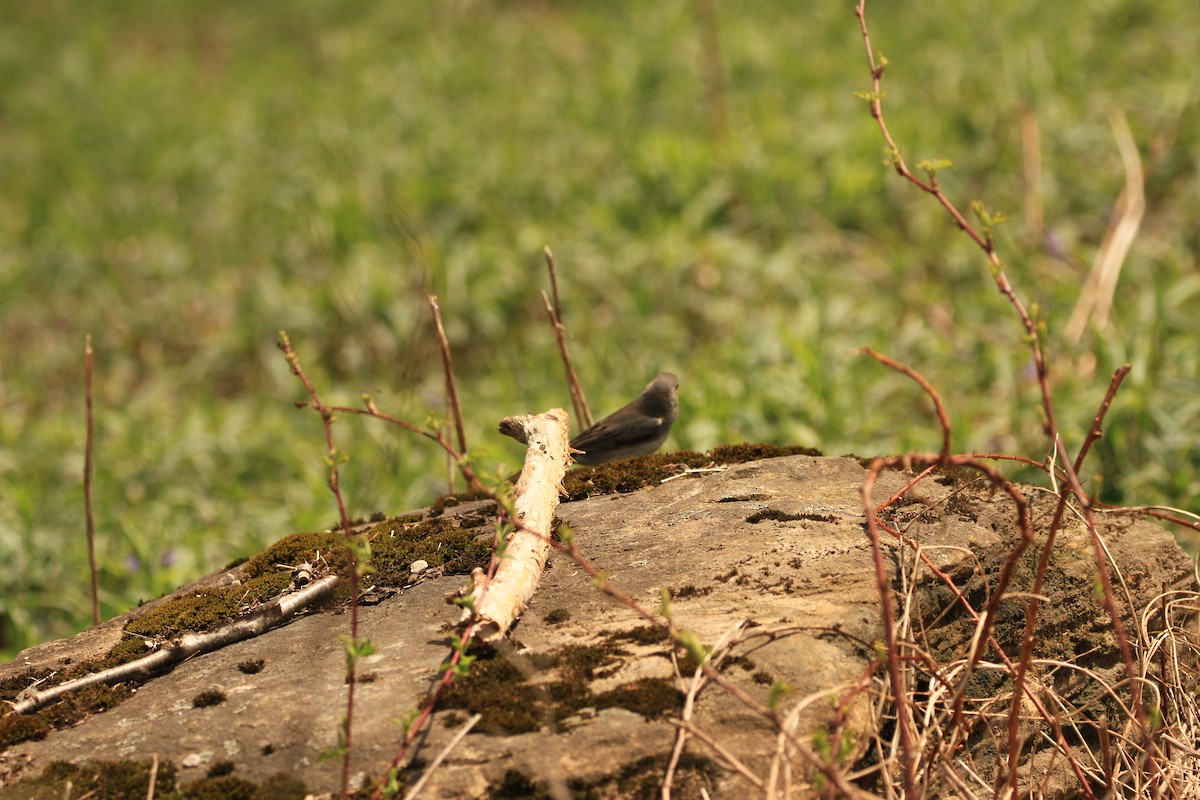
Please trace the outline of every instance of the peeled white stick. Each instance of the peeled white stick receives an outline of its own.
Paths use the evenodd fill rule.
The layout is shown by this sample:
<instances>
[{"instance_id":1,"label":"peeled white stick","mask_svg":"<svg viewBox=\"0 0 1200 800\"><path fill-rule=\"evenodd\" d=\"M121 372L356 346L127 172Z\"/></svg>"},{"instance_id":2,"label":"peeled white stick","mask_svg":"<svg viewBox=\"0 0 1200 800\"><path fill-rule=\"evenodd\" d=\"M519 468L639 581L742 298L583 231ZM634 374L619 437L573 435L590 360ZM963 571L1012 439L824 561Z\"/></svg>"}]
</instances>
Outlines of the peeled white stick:
<instances>
[{"instance_id":1,"label":"peeled white stick","mask_svg":"<svg viewBox=\"0 0 1200 800\"><path fill-rule=\"evenodd\" d=\"M569 462L568 414L563 409L553 409L541 414L505 418L500 424L500 431L527 444L525 462L515 487L515 518L521 527L510 535L493 578L489 582L481 569L476 569L467 596L471 602L464 606L464 620L473 619L479 624L477 636L485 641L492 641L501 637L526 609L537 587L551 548L552 523L559 500L559 488Z\"/></svg>"}]
</instances>

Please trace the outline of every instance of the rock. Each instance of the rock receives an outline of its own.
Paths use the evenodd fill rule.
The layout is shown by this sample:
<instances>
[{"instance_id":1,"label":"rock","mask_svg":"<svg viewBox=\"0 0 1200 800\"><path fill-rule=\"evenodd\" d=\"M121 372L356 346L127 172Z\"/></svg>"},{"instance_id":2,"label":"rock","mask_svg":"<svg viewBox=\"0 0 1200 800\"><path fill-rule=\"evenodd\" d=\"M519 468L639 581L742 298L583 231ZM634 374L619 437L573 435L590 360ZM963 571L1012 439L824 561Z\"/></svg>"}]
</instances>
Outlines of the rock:
<instances>
[{"instance_id":1,"label":"rock","mask_svg":"<svg viewBox=\"0 0 1200 800\"><path fill-rule=\"evenodd\" d=\"M763 706L776 702L784 715L805 701L792 722L802 741L844 730L843 761L865 758L879 726L876 700L887 675L874 664L882 631L872 554L864 528L861 488L866 471L853 459L796 456L752 462L682 477L626 494L593 497L561 505L557 515L573 529L580 551L625 596L653 614L669 591L673 621L708 646L737 633L742 641L729 652L718 651L720 672L732 686ZM684 696L692 685L695 661L634 611L598 589L591 575L562 553L554 553L531 606L498 653L481 653L466 678L454 683L416 750L419 765L430 762L473 711L484 716L430 779L424 797L462 798L535 791L588 790L601 797L641 797L659 784L674 745ZM16 778L35 775L50 761L159 760L183 765L190 754L207 753L232 764L237 777L259 783L281 772L319 793L340 787L340 762L320 760L321 751L335 746L346 699L343 644L349 618L325 611L189 662L142 686L126 701L71 728L11 746L2 757L15 770L0 798L24 797ZM448 655L458 611L442 599L467 579L435 577L359 611L361 632L377 649L361 662L354 718L352 772L382 779L404 733L396 723L423 701ZM1017 536L1008 496L949 478L926 481L884 512L884 520L918 541L923 553L981 609ZM1121 675L1111 627L1093 592L1095 569L1087 530L1074 523L1059 533L1038 625L1039 657L1082 660L1093 674ZM900 606L909 608L916 645L943 665L962 658L975 627L950 590L886 534L882 545ZM1163 529L1127 514L1102 517L1103 536L1124 579L1119 598L1130 597L1139 615L1163 589L1195 590L1192 564ZM690 721L758 777L768 776L779 744L777 728L729 692L711 683L697 697ZM728 796L759 791L709 745L690 737L674 778L674 797ZM996 638L1014 653L1023 631L1025 599L1044 533L1040 529L999 609ZM95 633L52 646L39 664L95 650ZM787 765L799 796L811 796L812 770L796 756ZM885 471L875 487L877 505L900 489L911 476ZM993 670L979 670L970 688L1003 696L1005 681ZM190 698L217 689L228 698L216 706L192 708ZM1044 523L1052 510L1053 496L1033 503L1035 522ZM262 659L263 669L249 675L237 665ZM24 661L0 668L0 679L14 676ZM411 784L421 769L401 773Z\"/></svg>"}]
</instances>

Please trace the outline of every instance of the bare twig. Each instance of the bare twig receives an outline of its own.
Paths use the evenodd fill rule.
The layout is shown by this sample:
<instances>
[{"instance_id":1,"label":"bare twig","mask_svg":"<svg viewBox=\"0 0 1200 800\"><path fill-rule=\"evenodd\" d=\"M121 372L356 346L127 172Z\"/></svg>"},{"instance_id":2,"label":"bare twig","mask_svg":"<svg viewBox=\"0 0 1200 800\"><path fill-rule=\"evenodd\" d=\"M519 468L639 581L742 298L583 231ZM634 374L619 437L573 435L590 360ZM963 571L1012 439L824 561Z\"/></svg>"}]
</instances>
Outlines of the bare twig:
<instances>
[{"instance_id":1,"label":"bare twig","mask_svg":"<svg viewBox=\"0 0 1200 800\"><path fill-rule=\"evenodd\" d=\"M350 554L351 601L350 612L350 636L345 645L347 649L347 694L346 713L342 728L342 739L339 744L342 750L342 798L348 798L350 793L350 764L354 707L357 684L357 656L359 645L359 606L358 599L362 566L351 545L353 536L350 518L340 486L339 465L345 456L335 447L332 428L335 417L333 409L323 404L312 382L305 373L285 331L280 331L278 344L293 373L300 379L310 397L310 402L296 404L298 408L313 408L322 420L326 444L327 484L334 496L339 510L341 526Z\"/></svg>"},{"instance_id":2,"label":"bare twig","mask_svg":"<svg viewBox=\"0 0 1200 800\"><path fill-rule=\"evenodd\" d=\"M1132 368L1130 364L1124 364L1114 372L1107 392L1093 420L1093 424L1076 458L1074 465L1075 472L1079 472L1082 468L1083 463L1093 444L1103 436L1102 424L1122 382Z\"/></svg>"},{"instance_id":3,"label":"bare twig","mask_svg":"<svg viewBox=\"0 0 1200 800\"><path fill-rule=\"evenodd\" d=\"M147 800L154 800L159 763L158 755L155 751L152 755L152 761L149 773L149 779L147 793Z\"/></svg>"},{"instance_id":4,"label":"bare twig","mask_svg":"<svg viewBox=\"0 0 1200 800\"><path fill-rule=\"evenodd\" d=\"M448 403L453 413L453 420L455 425L458 443L458 454L466 454L468 449L466 440L465 429L461 406L456 387L449 343L443 327L438 300L435 295L428 295L427 300L430 306L436 329L445 377L445 386Z\"/></svg>"},{"instance_id":5,"label":"bare twig","mask_svg":"<svg viewBox=\"0 0 1200 800\"><path fill-rule=\"evenodd\" d=\"M68 693L93 685L111 685L130 680L143 680L158 674L187 659L205 653L257 636L287 621L300 611L331 593L339 581L338 575L330 575L316 581L300 590L283 596L276 602L209 632L188 634L139 659L37 692L28 695L12 704L13 713L30 713Z\"/></svg>"},{"instance_id":6,"label":"bare twig","mask_svg":"<svg viewBox=\"0 0 1200 800\"><path fill-rule=\"evenodd\" d=\"M95 544L95 529L93 503L94 443L93 384L94 362L90 333L85 340L85 413L86 421L85 450L85 460L83 482L85 506L86 535L89 563L91 600L93 625L99 625L101 620L100 613L98 568Z\"/></svg>"},{"instance_id":7,"label":"bare twig","mask_svg":"<svg viewBox=\"0 0 1200 800\"><path fill-rule=\"evenodd\" d=\"M461 726L445 747L441 750L418 780L404 796L404 800L414 800L420 793L429 779L450 753L458 744L482 718L481 714L476 713Z\"/></svg>"},{"instance_id":8,"label":"bare twig","mask_svg":"<svg viewBox=\"0 0 1200 800\"><path fill-rule=\"evenodd\" d=\"M567 346L567 332L562 320L562 308L559 295L554 256L549 246L544 246L544 254L550 279L553 298L553 306L544 290L541 294L553 329L566 372L575 417L579 422L582 431L593 426L594 421L583 390L570 358Z\"/></svg>"},{"instance_id":9,"label":"bare twig","mask_svg":"<svg viewBox=\"0 0 1200 800\"><path fill-rule=\"evenodd\" d=\"M942 452L943 457L949 457L951 450L951 425L946 410L936 389L918 372L910 366L896 361L878 352L868 346L862 352L890 368L908 376L918 383L929 396L934 404L938 420L942 430L943 438Z\"/></svg>"}]
</instances>

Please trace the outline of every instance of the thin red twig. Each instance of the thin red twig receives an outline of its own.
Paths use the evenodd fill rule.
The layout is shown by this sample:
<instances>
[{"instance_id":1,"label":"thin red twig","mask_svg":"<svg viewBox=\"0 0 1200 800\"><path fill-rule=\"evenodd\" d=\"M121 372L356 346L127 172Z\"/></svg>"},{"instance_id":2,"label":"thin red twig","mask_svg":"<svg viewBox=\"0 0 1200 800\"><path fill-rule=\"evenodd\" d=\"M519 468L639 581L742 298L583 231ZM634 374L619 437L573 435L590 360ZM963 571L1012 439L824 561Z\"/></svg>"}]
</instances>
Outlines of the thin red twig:
<instances>
[{"instance_id":1,"label":"thin red twig","mask_svg":"<svg viewBox=\"0 0 1200 800\"><path fill-rule=\"evenodd\" d=\"M1016 312L1025 331L1036 372L1044 418L1043 427L1052 444L1065 478L1063 492L1074 496L1080 504L1092 540L1094 560L1102 589L1102 606L1111 619L1130 688L1135 721L1149 752L1153 749L1141 688L1128 637L1116 603L1111 576L1090 504L1057 425L1048 379L1048 370L1041 344L1041 332L1010 284L989 230L978 232L942 191L933 170L929 171L929 181L923 181L909 169L886 124L882 108L881 78L887 64L877 61L871 44L866 21L866 0L860 0L855 10L872 78L872 91L867 94L871 114L883 136L893 168L899 175L935 198L956 223L985 253L994 282ZM1011 770L1007 780L1010 790L1016 791L1016 775ZM1151 771L1158 770L1154 754L1147 760Z\"/></svg>"},{"instance_id":2,"label":"thin red twig","mask_svg":"<svg viewBox=\"0 0 1200 800\"><path fill-rule=\"evenodd\" d=\"M549 274L553 298L553 306L544 290L541 294L554 331L557 343L565 368L575 416L582 430L590 428L594 422L588 403L568 352L566 328L562 321L563 314L559 294L554 256L549 246L544 246L544 254Z\"/></svg>"},{"instance_id":3,"label":"thin red twig","mask_svg":"<svg viewBox=\"0 0 1200 800\"><path fill-rule=\"evenodd\" d=\"M445 378L446 391L453 414L453 420L455 425L458 443L458 454L464 454L468 452L463 416L455 381L450 348L443 326L437 296L429 295L427 299L431 309L437 334Z\"/></svg>"},{"instance_id":4,"label":"thin red twig","mask_svg":"<svg viewBox=\"0 0 1200 800\"><path fill-rule=\"evenodd\" d=\"M278 346L283 353L293 374L300 379L310 397L310 402L297 404L298 408L313 408L321 418L325 436L328 473L327 483L337 502L343 534L347 540L352 538L352 527L344 498L340 488L338 464L340 455L335 446L332 428L335 417L334 410L323 404L312 382L303 370L298 356L293 350L286 332L280 330ZM342 756L342 798L350 798L350 760L352 749L352 732L357 681L357 651L347 657L347 692L346 715L343 723ZM350 562L351 598L350 617L351 641L347 647L357 648L359 644L359 614L360 566L352 548L348 548L351 556Z\"/></svg>"},{"instance_id":5,"label":"thin red twig","mask_svg":"<svg viewBox=\"0 0 1200 800\"><path fill-rule=\"evenodd\" d=\"M888 367L908 376L918 383L929 396L933 402L943 436L943 443L941 451L943 458L948 458L951 451L951 426L947 412L937 391L920 373L910 366L894 360L878 352L868 346L862 352Z\"/></svg>"},{"instance_id":6,"label":"thin red twig","mask_svg":"<svg viewBox=\"0 0 1200 800\"><path fill-rule=\"evenodd\" d=\"M93 625L99 625L101 620L100 612L98 567L96 555L93 497L94 450L93 376L94 370L93 351L90 334L85 338L85 416L86 420L85 451L85 460L83 482L85 506L85 515L86 535L89 563L91 601Z\"/></svg>"}]
</instances>

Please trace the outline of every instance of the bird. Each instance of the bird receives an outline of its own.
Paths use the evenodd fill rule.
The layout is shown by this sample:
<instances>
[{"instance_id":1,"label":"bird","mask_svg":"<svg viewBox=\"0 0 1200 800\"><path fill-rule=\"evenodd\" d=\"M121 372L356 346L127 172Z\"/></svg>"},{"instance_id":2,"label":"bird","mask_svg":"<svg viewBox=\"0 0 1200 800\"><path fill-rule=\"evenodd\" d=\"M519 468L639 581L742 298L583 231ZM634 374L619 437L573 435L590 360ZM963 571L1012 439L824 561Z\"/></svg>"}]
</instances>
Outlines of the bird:
<instances>
[{"instance_id":1,"label":"bird","mask_svg":"<svg viewBox=\"0 0 1200 800\"><path fill-rule=\"evenodd\" d=\"M578 464L595 465L618 459L653 453L659 449L667 438L678 411L677 393L679 380L672 372L661 372L644 389L638 398L580 433L570 441L571 449L581 452L571 454Z\"/></svg>"}]
</instances>

